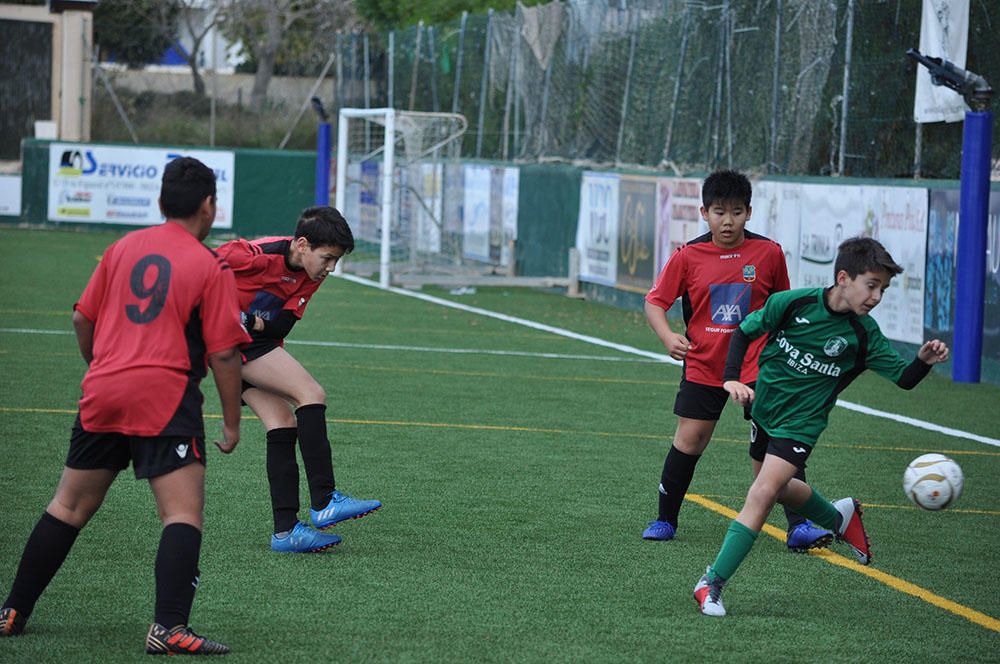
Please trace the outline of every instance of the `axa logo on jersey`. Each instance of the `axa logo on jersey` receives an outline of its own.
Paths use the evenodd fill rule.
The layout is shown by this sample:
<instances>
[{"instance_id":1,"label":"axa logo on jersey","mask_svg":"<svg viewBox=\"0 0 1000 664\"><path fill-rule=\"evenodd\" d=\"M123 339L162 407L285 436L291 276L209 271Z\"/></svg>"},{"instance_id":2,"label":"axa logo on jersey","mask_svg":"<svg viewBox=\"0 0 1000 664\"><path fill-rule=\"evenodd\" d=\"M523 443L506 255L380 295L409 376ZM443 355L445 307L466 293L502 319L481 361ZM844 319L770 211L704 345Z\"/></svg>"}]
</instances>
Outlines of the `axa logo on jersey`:
<instances>
[{"instance_id":1,"label":"axa logo on jersey","mask_svg":"<svg viewBox=\"0 0 1000 664\"><path fill-rule=\"evenodd\" d=\"M710 284L710 307L712 322L718 325L738 325L750 311L751 299L751 287L745 283L736 283L732 284Z\"/></svg>"}]
</instances>

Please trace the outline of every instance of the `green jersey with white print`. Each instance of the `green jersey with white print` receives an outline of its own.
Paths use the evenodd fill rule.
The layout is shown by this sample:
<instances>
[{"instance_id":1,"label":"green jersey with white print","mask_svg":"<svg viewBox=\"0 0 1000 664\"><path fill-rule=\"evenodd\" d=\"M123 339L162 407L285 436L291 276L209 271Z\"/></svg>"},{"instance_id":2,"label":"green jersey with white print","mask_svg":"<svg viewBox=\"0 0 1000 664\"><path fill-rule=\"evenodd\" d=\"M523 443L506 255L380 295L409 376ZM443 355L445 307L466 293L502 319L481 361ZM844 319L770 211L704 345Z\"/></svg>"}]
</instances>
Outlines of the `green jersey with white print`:
<instances>
[{"instance_id":1,"label":"green jersey with white print","mask_svg":"<svg viewBox=\"0 0 1000 664\"><path fill-rule=\"evenodd\" d=\"M742 332L752 339L767 334L769 338L759 358L759 372L752 409L752 417L769 435L813 445L827 425L829 415L839 394L862 372L868 368L896 383L908 364L891 346L872 316L833 312L827 307L824 288L808 288L773 293L762 308L749 314L740 325Z\"/></svg>"}]
</instances>

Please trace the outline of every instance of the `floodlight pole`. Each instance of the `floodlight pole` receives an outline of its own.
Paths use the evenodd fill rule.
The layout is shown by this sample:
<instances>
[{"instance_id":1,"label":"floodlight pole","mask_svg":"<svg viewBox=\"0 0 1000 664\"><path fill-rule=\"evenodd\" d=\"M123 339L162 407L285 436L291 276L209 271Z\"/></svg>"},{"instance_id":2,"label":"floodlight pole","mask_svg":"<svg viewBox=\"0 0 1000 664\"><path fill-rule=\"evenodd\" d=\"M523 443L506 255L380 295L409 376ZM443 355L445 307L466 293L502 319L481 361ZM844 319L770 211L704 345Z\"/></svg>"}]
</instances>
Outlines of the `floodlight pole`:
<instances>
[{"instance_id":1,"label":"floodlight pole","mask_svg":"<svg viewBox=\"0 0 1000 664\"><path fill-rule=\"evenodd\" d=\"M317 137L317 151L315 173L315 187L314 198L316 206L325 206L329 204L330 163L331 145L331 127L328 114L323 107L321 100L314 96L311 100L313 108L320 120Z\"/></svg>"},{"instance_id":2,"label":"floodlight pole","mask_svg":"<svg viewBox=\"0 0 1000 664\"><path fill-rule=\"evenodd\" d=\"M952 378L954 382L979 383L981 376L989 196L989 186L993 115L990 109L993 90L982 76L965 70L942 58L928 57L910 48L906 55L928 68L932 84L945 86L961 94L970 108L965 116L961 165L959 217L956 252L956 301L952 348L953 353Z\"/></svg>"},{"instance_id":3,"label":"floodlight pole","mask_svg":"<svg viewBox=\"0 0 1000 664\"><path fill-rule=\"evenodd\" d=\"M986 263L986 251L988 236L989 187L993 113L989 111L970 111L965 114L960 180L959 217L956 259L956 300L954 329L952 378L954 382L979 383L981 379Z\"/></svg>"}]
</instances>

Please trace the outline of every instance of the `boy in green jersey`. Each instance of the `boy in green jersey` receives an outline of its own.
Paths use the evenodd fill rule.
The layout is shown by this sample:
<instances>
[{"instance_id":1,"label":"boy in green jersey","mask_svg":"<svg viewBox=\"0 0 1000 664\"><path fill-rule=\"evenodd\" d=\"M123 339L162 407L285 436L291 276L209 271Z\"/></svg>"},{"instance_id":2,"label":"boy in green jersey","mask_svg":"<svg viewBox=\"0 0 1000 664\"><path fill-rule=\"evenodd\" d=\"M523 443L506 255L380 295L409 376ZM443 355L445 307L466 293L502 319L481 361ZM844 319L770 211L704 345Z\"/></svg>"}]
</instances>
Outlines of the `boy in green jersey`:
<instances>
[{"instance_id":1,"label":"boy in green jersey","mask_svg":"<svg viewBox=\"0 0 1000 664\"><path fill-rule=\"evenodd\" d=\"M751 450L757 473L740 512L730 526L716 560L697 583L693 593L703 615L725 616L720 591L747 555L775 502L782 503L816 523L835 532L838 539L849 544L860 564L870 564L869 541L861 521L860 503L852 497L830 502L807 484L793 477L802 468L826 423L838 396L864 369L871 369L904 389L912 389L938 363L948 360L949 348L937 339L922 344L914 360L908 364L891 346L869 313L880 301L893 276L903 271L881 244L870 238L851 238L840 245L835 265L835 283L832 287L789 290L772 294L762 308L748 315L732 335L722 387L742 406L752 402L752 416L758 426ZM740 368L750 340L766 334L770 337L759 358L759 374L755 391L738 381Z\"/></svg>"}]
</instances>

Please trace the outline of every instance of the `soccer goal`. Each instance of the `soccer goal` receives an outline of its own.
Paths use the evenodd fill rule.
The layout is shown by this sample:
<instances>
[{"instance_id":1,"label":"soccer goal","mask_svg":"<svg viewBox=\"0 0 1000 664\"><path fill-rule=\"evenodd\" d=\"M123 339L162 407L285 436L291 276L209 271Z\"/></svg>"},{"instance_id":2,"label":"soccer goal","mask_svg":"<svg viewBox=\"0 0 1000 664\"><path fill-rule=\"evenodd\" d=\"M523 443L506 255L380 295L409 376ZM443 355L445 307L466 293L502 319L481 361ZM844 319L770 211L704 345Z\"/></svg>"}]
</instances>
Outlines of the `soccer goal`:
<instances>
[{"instance_id":1,"label":"soccer goal","mask_svg":"<svg viewBox=\"0 0 1000 664\"><path fill-rule=\"evenodd\" d=\"M461 164L461 139L468 125L464 116L452 113L412 112L383 108L373 109L343 108L339 112L336 173L336 204L352 225L357 248L345 268L357 274L372 275L377 272L380 285L463 287L481 285L569 287L573 280L566 277L520 277L515 275L518 168Z\"/></svg>"},{"instance_id":2,"label":"soccer goal","mask_svg":"<svg viewBox=\"0 0 1000 664\"><path fill-rule=\"evenodd\" d=\"M343 108L339 112L336 177L336 205L350 221L358 244L378 254L377 264L365 264L363 251L351 264L354 270L378 272L381 287L387 287L392 279L406 273L425 273L460 264L456 225L447 223L448 197L448 177L458 171L462 136L468 127L465 117L459 114L400 111L388 108L372 109Z\"/></svg>"}]
</instances>

